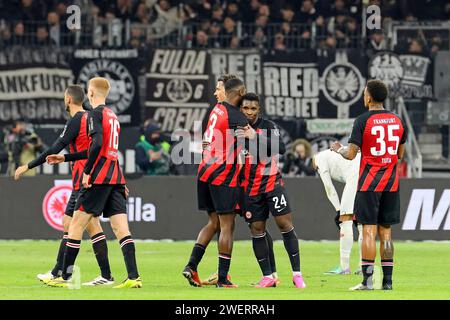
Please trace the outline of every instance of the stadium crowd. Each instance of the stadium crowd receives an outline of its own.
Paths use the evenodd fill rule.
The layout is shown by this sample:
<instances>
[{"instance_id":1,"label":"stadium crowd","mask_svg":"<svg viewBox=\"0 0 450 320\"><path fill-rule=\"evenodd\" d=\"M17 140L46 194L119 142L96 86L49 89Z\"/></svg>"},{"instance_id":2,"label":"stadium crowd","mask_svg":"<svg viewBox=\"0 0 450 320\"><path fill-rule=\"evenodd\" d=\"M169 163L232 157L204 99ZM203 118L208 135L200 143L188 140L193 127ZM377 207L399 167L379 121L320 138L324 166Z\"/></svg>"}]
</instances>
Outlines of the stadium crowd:
<instances>
[{"instance_id":1,"label":"stadium crowd","mask_svg":"<svg viewBox=\"0 0 450 320\"><path fill-rule=\"evenodd\" d=\"M242 48L246 47L284 51L312 48L358 48L362 46L373 52L389 49L389 40L385 31L373 31L364 38L361 32L363 4L380 6L383 27L391 21L450 20L450 0L371 0L367 1L357 0L69 0L10 0L0 2L0 48L16 45L61 46L68 45L101 46L108 45L107 36L108 24L122 25L118 30L124 40L120 45L145 49L152 46L207 48ZM137 143L138 165L142 171L151 174L169 171L166 157L167 147L154 142L151 137L156 128L151 128ZM439 50L450 50L448 36L437 32L426 34L415 31L397 43L396 51L434 56ZM310 169L309 160L302 159L301 153L307 154L308 147L299 143L299 150L293 149L286 157L285 174L304 175L314 174ZM81 7L82 21L81 31L67 29L66 22L69 17L67 10L72 3ZM5 173L8 162L8 151L12 148L6 141L9 133L0 127L0 173ZM149 159L158 163L158 168L148 167ZM448 125L443 130L444 141L448 141ZM124 30L125 25L129 26L127 36ZM424 114L422 110L420 116L423 123ZM443 153L448 157L448 147ZM168 41L161 42L161 37ZM98 34L100 41L95 40Z\"/></svg>"},{"instance_id":2,"label":"stadium crowd","mask_svg":"<svg viewBox=\"0 0 450 320\"><path fill-rule=\"evenodd\" d=\"M67 7L73 4L80 6L83 20L82 29L83 38L77 44L88 45L94 42L92 34L94 23L106 24L112 21L119 23L131 22L127 44L136 47L145 47L154 43L155 34L166 35L184 26L188 31L182 34L182 41L176 44L169 41L168 45L182 45L202 48L221 47L233 48L246 47L272 48L278 50L284 50L314 47L323 48L353 48L363 44L375 50L383 50L386 46L385 36L379 32L371 33L365 43L361 43L362 0L183 0L12 0L0 2L0 43L5 46L13 44L58 45L71 45L75 43L75 33L64 27L68 18ZM383 25L393 20L413 21L422 20L450 20L450 1L444 0L370 0L369 5L374 4L380 6ZM427 47L434 52L442 43L442 39L436 37ZM418 40L412 46L417 50L425 50L423 41Z\"/></svg>"}]
</instances>

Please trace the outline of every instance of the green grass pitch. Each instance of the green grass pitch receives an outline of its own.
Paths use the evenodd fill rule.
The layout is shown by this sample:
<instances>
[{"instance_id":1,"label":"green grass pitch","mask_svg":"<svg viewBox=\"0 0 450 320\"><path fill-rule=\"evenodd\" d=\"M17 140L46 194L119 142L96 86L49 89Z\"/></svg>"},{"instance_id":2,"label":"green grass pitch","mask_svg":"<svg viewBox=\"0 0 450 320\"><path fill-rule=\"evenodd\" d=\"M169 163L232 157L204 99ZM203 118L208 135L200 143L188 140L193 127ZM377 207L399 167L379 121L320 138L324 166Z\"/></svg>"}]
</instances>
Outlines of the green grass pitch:
<instances>
[{"instance_id":1,"label":"green grass pitch","mask_svg":"<svg viewBox=\"0 0 450 320\"><path fill-rule=\"evenodd\" d=\"M278 240L275 244L278 272L282 283L276 288L260 289L252 288L250 284L260 279L260 272L253 254L250 241L240 241L235 243L230 274L234 282L241 286L236 289L219 289L212 287L193 288L189 286L186 280L180 275L189 255L194 242L136 242L138 264L144 285L142 289L131 289L118 291L109 287L82 288L78 290L46 287L37 280L36 274L48 271L53 265L59 243L55 241L30 241L0 241L0 299L178 299L250 299L254 300L273 299L352 299L450 299L450 282L448 276L450 261L450 242L395 242L395 251L394 290L389 292L378 290L371 292L349 292L348 288L360 282L361 278L355 275L341 276L329 276L321 274L337 264L338 260L339 246L338 242L300 242L302 270L308 287L303 290L293 288L289 262L282 243ZM81 281L92 280L99 272L89 241L84 241L76 264L81 268ZM116 241L109 241L110 262L116 281L125 279L125 268L119 246ZM205 255L199 269L200 277L205 278L216 269L217 257L216 244L212 243ZM357 243L354 244L352 259L352 268L357 269Z\"/></svg>"}]
</instances>

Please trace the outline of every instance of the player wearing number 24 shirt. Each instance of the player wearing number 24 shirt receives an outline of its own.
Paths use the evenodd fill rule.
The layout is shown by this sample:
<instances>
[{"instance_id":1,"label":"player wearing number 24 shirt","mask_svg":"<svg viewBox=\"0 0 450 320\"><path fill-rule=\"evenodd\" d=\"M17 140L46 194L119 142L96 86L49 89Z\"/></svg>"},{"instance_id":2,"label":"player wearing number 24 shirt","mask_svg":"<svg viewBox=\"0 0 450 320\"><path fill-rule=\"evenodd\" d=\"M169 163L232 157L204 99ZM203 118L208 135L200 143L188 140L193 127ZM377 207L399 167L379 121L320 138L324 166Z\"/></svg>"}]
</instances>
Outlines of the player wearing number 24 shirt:
<instances>
[{"instance_id":1,"label":"player wearing number 24 shirt","mask_svg":"<svg viewBox=\"0 0 450 320\"><path fill-rule=\"evenodd\" d=\"M274 217L275 221L282 234L284 245L290 261L293 274L293 282L296 288L306 288L300 268L300 256L298 238L292 222L292 214L284 184L278 165L279 156L285 153L285 147L278 128L275 123L262 117L260 103L258 95L254 93L248 93L243 97L240 110L248 120L250 125L247 130L238 130L237 136L246 138L246 148L243 152L245 163L242 175L242 186L245 191L244 199L240 205L251 231L254 253L260 267L263 277L256 286L258 288L275 287L279 281L274 277L275 269L275 259L270 259L270 248L266 238L266 223L271 213Z\"/></svg>"},{"instance_id":2,"label":"player wearing number 24 shirt","mask_svg":"<svg viewBox=\"0 0 450 320\"><path fill-rule=\"evenodd\" d=\"M383 271L383 290L392 290L392 280L394 248L391 236L391 226L400 222L399 178L397 171L397 163L403 158L407 136L407 129L400 117L393 113L384 109L383 104L388 94L387 86L379 80L369 80L364 92L364 102L369 111L361 115L355 120L348 147L343 147L336 141L331 148L345 158L351 160L355 158L359 148L362 151L358 185L358 190L355 201L355 210L357 219L363 226L362 269L364 278L362 283L352 288L354 290L372 290L374 284L372 279L376 254L376 238L377 232L380 239L381 263Z\"/></svg>"}]
</instances>

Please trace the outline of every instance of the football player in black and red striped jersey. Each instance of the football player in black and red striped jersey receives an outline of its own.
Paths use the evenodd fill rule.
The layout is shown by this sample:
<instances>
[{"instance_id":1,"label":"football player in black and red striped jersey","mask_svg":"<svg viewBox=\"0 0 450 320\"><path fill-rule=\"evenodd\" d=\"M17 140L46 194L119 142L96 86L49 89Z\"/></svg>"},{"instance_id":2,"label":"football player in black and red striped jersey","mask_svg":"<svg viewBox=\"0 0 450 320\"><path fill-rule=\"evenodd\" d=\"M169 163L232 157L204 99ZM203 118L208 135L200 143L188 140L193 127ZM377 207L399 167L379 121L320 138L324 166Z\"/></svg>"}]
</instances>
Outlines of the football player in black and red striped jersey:
<instances>
[{"instance_id":1,"label":"football player in black and red striped jersey","mask_svg":"<svg viewBox=\"0 0 450 320\"><path fill-rule=\"evenodd\" d=\"M369 110L355 120L348 147L344 147L338 142L333 143L332 150L339 153L345 158L351 160L355 158L358 150L361 150L361 161L358 186L358 190L355 201L355 209L357 221L363 225L362 260L363 282L350 290L373 290L373 277L374 263L376 256L376 236L378 232L380 240L380 247L381 263L383 271L383 278L382 289L387 290L392 290L392 279L394 250L391 232L391 225L400 223L400 210L399 185L397 169L397 165L404 155L407 136L407 130L401 118L392 112L385 110L383 106L388 94L388 90L385 84L378 80L369 80L364 92L364 104Z\"/></svg>"},{"instance_id":2,"label":"football player in black and red striped jersey","mask_svg":"<svg viewBox=\"0 0 450 320\"><path fill-rule=\"evenodd\" d=\"M87 134L87 113L82 106L85 96L83 88L77 85L71 85L66 89L64 98L66 109L70 113L70 118L67 122L59 138L55 141L53 145L42 153L37 158L26 165L20 167L16 170L15 179L18 180L22 174L29 170L45 163L47 156L59 152L68 146L71 154L65 155L70 162L70 155L78 151L87 149L89 142ZM77 161L72 163L71 167L72 171L73 190L67 205L63 219L64 234L60 244L57 260L56 264L52 270L44 274L37 274L38 279L45 282L61 276L62 272L63 259L68 235L69 227L74 211L75 204L80 190L83 168L87 161ZM86 229L90 236L94 252L101 271L101 275L92 281L83 285L101 285L114 283L111 273L108 258L108 251L106 239L98 218L91 220Z\"/></svg>"},{"instance_id":3,"label":"football player in black and red striped jersey","mask_svg":"<svg viewBox=\"0 0 450 320\"><path fill-rule=\"evenodd\" d=\"M248 93L242 99L241 110L251 124L238 131L238 137L244 137L248 139L245 152L244 178L243 185L246 195L244 208L246 221L250 224L254 252L261 269L264 278L255 286L259 288L268 287L275 287L278 281L273 276L273 270L269 254L270 250L265 236L266 230L266 223L270 213L274 216L275 221L282 234L285 248L290 260L293 273L293 283L298 288L305 288L306 284L303 279L300 267L300 257L298 239L292 221L292 215L282 177L278 165L279 156L285 152L285 146L280 136L279 128L273 122L261 117L261 109L258 96L253 93Z\"/></svg>"},{"instance_id":4,"label":"football player in black and red striped jersey","mask_svg":"<svg viewBox=\"0 0 450 320\"><path fill-rule=\"evenodd\" d=\"M248 124L246 118L238 109L241 99L245 92L244 83L239 79L230 79L224 83L226 100L218 103L211 111L203 138L207 145L203 152L203 157L198 170L198 197L199 209L207 211L209 215L218 214L220 228L219 245L219 262L217 287L237 288L228 278L233 242L233 234L235 214L239 199L238 177L239 169L237 158L242 145L238 145L235 132L238 126L244 126ZM192 285L197 285L198 275L192 266L192 259L197 264L204 252L206 247L196 243L189 263L183 271L183 275L187 278Z\"/></svg>"},{"instance_id":5,"label":"football player in black and red striped jersey","mask_svg":"<svg viewBox=\"0 0 450 320\"><path fill-rule=\"evenodd\" d=\"M88 128L90 143L87 162L84 167L82 182L83 187L81 190L75 206L75 212L69 228L69 233L64 257L62 277L50 281L47 285L59 287L69 287L69 280L72 275L73 267L80 248L82 234L90 220L101 215L109 218L113 230L121 246L128 275L127 279L115 288L142 288L142 282L139 276L135 256L135 246L129 230L126 212L126 193L125 180L118 162L118 152L120 129L120 124L115 113L106 106L106 99L110 90L110 84L106 78L97 77L89 80L88 91L88 98L93 110L89 113L88 122Z\"/></svg>"},{"instance_id":6,"label":"football player in black and red striped jersey","mask_svg":"<svg viewBox=\"0 0 450 320\"><path fill-rule=\"evenodd\" d=\"M197 287L204 285L217 285L218 275L217 273L212 274L207 280L201 281L197 270L198 266L202 259L207 247L215 234L219 235L220 227L218 214L213 211L207 211L208 217L208 222L199 232L194 246L190 255L189 260L182 273L183 275L188 281L190 285ZM217 103L221 103L226 99L224 86L225 82L231 79L237 79L237 76L230 74L226 74L219 77L216 85L214 95L217 100ZM216 105L209 107L202 122L202 134L206 131L210 115L215 106ZM203 148L206 148L210 143L203 140ZM198 191L201 191L200 187L201 183L198 183ZM204 207L199 209L204 210Z\"/></svg>"},{"instance_id":7,"label":"football player in black and red striped jersey","mask_svg":"<svg viewBox=\"0 0 450 320\"><path fill-rule=\"evenodd\" d=\"M218 274L217 272L210 275L205 281L201 281L197 271L198 265L201 261L205 250L216 233L219 235L220 227L218 213L207 211L208 215L208 222L200 231L190 257L188 263L183 271L183 275L187 278L189 282L192 286L213 285L217 285L218 278ZM235 75L231 74L225 74L218 78L214 94L218 104L226 100L224 84L229 80L239 78ZM210 115L215 106L211 106L208 110L202 123L202 134L206 131ZM269 233L267 231L266 236L269 246L271 249L271 260L273 256L273 241ZM205 148L211 143L203 140L203 147ZM275 275L276 275L276 270L275 263L272 263ZM238 213L241 214L240 208L237 209ZM200 187L198 191L202 191ZM229 274L229 279L232 279ZM238 192L241 194L241 190Z\"/></svg>"}]
</instances>

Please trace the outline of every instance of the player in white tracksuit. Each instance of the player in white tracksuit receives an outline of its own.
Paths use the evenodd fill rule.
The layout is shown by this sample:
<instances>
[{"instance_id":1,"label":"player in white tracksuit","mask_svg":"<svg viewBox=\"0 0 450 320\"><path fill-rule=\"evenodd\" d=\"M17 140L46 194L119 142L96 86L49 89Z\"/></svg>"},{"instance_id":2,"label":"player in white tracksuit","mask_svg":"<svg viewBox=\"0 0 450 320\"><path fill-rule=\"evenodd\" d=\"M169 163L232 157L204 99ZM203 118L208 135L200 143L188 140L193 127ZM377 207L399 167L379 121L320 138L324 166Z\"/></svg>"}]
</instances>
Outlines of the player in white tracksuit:
<instances>
[{"instance_id":1,"label":"player in white tracksuit","mask_svg":"<svg viewBox=\"0 0 450 320\"><path fill-rule=\"evenodd\" d=\"M327 196L329 200L335 208L337 214L335 220L340 230L340 266L326 273L327 274L350 274L350 254L353 244L353 225L354 205L358 182L360 161L361 157L360 152L355 159L351 161L345 159L339 154L330 150L326 150L315 154L313 161L313 166L318 173L324 185ZM346 184L340 200L332 181L333 180ZM362 238L361 225L358 225L359 235L360 259L361 257L361 244Z\"/></svg>"}]
</instances>

